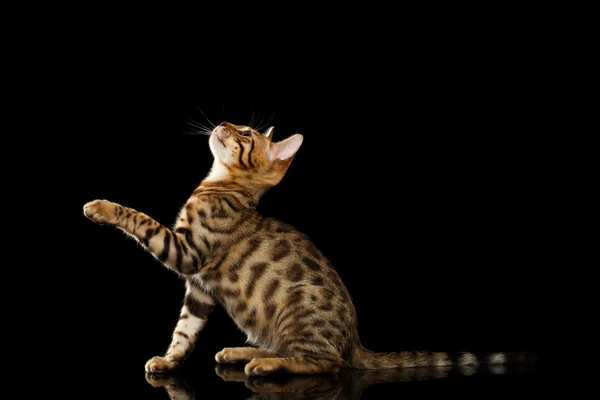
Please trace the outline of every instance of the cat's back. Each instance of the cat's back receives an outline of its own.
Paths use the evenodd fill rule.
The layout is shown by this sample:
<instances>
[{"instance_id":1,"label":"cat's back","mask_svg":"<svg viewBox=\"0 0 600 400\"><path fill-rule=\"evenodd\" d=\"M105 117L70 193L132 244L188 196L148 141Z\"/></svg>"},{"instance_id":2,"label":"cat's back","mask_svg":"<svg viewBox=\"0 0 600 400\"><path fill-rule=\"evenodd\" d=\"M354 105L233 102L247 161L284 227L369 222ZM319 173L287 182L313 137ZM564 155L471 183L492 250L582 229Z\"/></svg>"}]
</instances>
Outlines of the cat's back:
<instances>
[{"instance_id":1,"label":"cat's back","mask_svg":"<svg viewBox=\"0 0 600 400\"><path fill-rule=\"evenodd\" d=\"M335 294L347 300L351 300L340 277L328 260L307 235L301 232L291 225L273 218L263 217L255 232L249 236L249 240L258 245L257 252L257 259L267 264L267 269L271 274L276 275L283 281L294 286L304 285L334 289Z\"/></svg>"},{"instance_id":2,"label":"cat's back","mask_svg":"<svg viewBox=\"0 0 600 400\"><path fill-rule=\"evenodd\" d=\"M222 277L226 277L228 282L237 283L239 273L248 280L257 279L264 275L279 281L278 286L290 286L306 285L333 288L341 288L335 292L345 298L349 296L338 274L322 252L318 249L307 235L301 232L291 225L274 218L264 217L254 210L251 215L246 216L246 220L253 220L251 224L229 240L224 240L219 244L220 248L208 269L220 269Z\"/></svg>"}]
</instances>

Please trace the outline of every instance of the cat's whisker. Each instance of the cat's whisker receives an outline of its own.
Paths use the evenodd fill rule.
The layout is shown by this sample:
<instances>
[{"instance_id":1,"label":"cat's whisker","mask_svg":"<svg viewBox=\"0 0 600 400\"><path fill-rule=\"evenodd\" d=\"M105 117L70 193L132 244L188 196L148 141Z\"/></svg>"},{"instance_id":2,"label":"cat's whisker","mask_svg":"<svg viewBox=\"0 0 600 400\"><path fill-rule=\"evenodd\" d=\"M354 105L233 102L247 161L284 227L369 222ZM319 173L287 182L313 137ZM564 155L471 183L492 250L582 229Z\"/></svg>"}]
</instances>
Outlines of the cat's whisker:
<instances>
[{"instance_id":1,"label":"cat's whisker","mask_svg":"<svg viewBox=\"0 0 600 400\"><path fill-rule=\"evenodd\" d=\"M254 109L252 109L252 112L249 125L248 126L252 128L253 129L254 129L255 115Z\"/></svg>"},{"instance_id":2,"label":"cat's whisker","mask_svg":"<svg viewBox=\"0 0 600 400\"><path fill-rule=\"evenodd\" d=\"M270 118L266 124L267 125L271 124L275 117L276 113L274 110L273 113Z\"/></svg>"},{"instance_id":3,"label":"cat's whisker","mask_svg":"<svg viewBox=\"0 0 600 400\"><path fill-rule=\"evenodd\" d=\"M206 131L192 130L187 130L189 131L184 131L183 134L197 136L210 136L211 134L211 133Z\"/></svg>"},{"instance_id":4,"label":"cat's whisker","mask_svg":"<svg viewBox=\"0 0 600 400\"><path fill-rule=\"evenodd\" d=\"M194 121L188 121L187 124L192 127L201 129L206 130L208 130L209 129L205 126Z\"/></svg>"},{"instance_id":5,"label":"cat's whisker","mask_svg":"<svg viewBox=\"0 0 600 400\"><path fill-rule=\"evenodd\" d=\"M268 118L267 122L261 125L257 128L256 129L257 131L262 132L262 130L266 128L273 120L275 116L275 112L273 112L273 113L269 119Z\"/></svg>"},{"instance_id":6,"label":"cat's whisker","mask_svg":"<svg viewBox=\"0 0 600 400\"><path fill-rule=\"evenodd\" d=\"M266 127L267 121L266 123L264 118L263 118L260 125L259 124L260 130L264 129L265 125Z\"/></svg>"},{"instance_id":7,"label":"cat's whisker","mask_svg":"<svg viewBox=\"0 0 600 400\"><path fill-rule=\"evenodd\" d=\"M211 132L211 129L203 125L199 124L190 123L189 125L194 128L204 131L209 132Z\"/></svg>"},{"instance_id":8,"label":"cat's whisker","mask_svg":"<svg viewBox=\"0 0 600 400\"><path fill-rule=\"evenodd\" d=\"M196 128L193 130L184 132L185 134L198 135L209 135L212 133L211 129L193 120L191 120L186 123L192 128Z\"/></svg>"},{"instance_id":9,"label":"cat's whisker","mask_svg":"<svg viewBox=\"0 0 600 400\"><path fill-rule=\"evenodd\" d=\"M198 109L202 114L206 120L210 123L211 127L211 129L215 128L216 126L217 125L213 123L205 114L199 107L197 107Z\"/></svg>"},{"instance_id":10,"label":"cat's whisker","mask_svg":"<svg viewBox=\"0 0 600 400\"><path fill-rule=\"evenodd\" d=\"M258 114L256 119L255 121L255 125L258 126L261 124L262 120L262 115Z\"/></svg>"}]
</instances>

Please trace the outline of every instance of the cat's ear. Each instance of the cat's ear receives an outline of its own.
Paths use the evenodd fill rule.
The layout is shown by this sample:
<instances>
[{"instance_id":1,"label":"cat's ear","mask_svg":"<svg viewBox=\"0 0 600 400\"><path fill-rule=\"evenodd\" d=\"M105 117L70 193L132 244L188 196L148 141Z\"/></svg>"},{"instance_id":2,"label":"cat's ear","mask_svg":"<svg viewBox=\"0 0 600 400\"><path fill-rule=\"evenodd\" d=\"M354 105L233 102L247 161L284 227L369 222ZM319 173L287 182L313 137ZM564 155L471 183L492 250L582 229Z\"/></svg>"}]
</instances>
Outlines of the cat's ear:
<instances>
[{"instance_id":1,"label":"cat's ear","mask_svg":"<svg viewBox=\"0 0 600 400\"><path fill-rule=\"evenodd\" d=\"M282 141L271 144L268 154L270 160L287 160L293 157L299 149L303 141L303 136L300 134L294 134L294 135Z\"/></svg>"},{"instance_id":2,"label":"cat's ear","mask_svg":"<svg viewBox=\"0 0 600 400\"><path fill-rule=\"evenodd\" d=\"M274 130L274 126L271 126L265 131L264 136L270 139L272 139L272 135Z\"/></svg>"}]
</instances>

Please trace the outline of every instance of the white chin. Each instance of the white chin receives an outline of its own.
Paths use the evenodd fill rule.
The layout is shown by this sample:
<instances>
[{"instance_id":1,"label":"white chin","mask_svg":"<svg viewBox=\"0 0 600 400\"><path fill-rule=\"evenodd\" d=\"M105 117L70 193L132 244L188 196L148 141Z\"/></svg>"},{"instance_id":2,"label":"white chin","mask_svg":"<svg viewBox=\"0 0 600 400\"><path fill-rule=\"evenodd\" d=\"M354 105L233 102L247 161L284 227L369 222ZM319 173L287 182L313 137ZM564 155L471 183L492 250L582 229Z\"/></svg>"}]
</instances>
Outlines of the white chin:
<instances>
[{"instance_id":1,"label":"white chin","mask_svg":"<svg viewBox=\"0 0 600 400\"><path fill-rule=\"evenodd\" d=\"M226 149L224 145L218 140L217 135L213 133L210 137L209 142L209 146L213 155L221 161L225 163L226 161Z\"/></svg>"}]
</instances>

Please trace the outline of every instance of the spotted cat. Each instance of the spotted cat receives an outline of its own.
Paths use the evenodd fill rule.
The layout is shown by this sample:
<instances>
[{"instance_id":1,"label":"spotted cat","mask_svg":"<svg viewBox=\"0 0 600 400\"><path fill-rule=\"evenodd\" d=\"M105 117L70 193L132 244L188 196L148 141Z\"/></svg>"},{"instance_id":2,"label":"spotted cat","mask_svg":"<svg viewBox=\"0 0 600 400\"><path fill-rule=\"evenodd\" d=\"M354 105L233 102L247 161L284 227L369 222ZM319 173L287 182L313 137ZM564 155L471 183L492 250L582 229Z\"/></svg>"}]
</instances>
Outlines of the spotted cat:
<instances>
[{"instance_id":1,"label":"spotted cat","mask_svg":"<svg viewBox=\"0 0 600 400\"><path fill-rule=\"evenodd\" d=\"M282 222L262 215L255 210L262 195L281 181L303 142L303 135L297 134L278 142L272 141L273 127L262 133L250 127L223 122L210 132L209 144L214 160L211 170L181 209L172 230L147 215L130 208L104 200L96 200L84 205L84 215L96 222L114 226L135 238L158 260L185 279L186 291L179 319L174 331L172 341L165 355L152 358L146 365L146 371L153 373L169 371L178 366L195 343L211 312L218 303L225 309L254 347L225 348L215 355L218 363L246 362L245 371L246 375L265 375L278 371L301 374L312 374L338 370L343 367L370 369L421 366L444 366L453 363L447 353L438 352L374 353L362 347L357 331L357 316L351 297L335 269L305 234ZM460 364L477 363L472 354L462 354ZM503 362L505 358L496 354L491 361Z\"/></svg>"}]
</instances>

